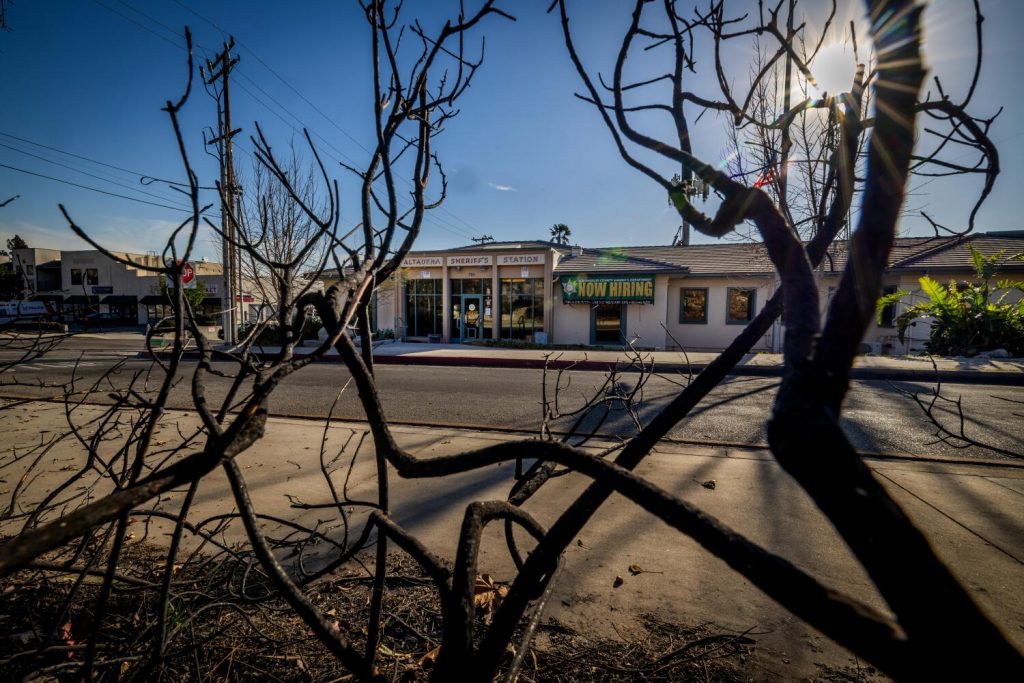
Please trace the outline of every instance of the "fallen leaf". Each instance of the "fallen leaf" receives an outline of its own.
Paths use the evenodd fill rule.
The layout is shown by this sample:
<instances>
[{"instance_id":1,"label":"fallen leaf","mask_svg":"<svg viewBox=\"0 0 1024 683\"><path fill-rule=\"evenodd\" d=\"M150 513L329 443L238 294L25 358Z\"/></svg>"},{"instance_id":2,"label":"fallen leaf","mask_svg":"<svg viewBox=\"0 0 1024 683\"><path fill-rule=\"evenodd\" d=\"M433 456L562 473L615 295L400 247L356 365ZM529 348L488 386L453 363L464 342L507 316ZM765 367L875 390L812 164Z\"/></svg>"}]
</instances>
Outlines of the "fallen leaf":
<instances>
[{"instance_id":1,"label":"fallen leaf","mask_svg":"<svg viewBox=\"0 0 1024 683\"><path fill-rule=\"evenodd\" d=\"M624 579L620 576L616 576L616 577L613 583L613 588L617 588L624 584Z\"/></svg>"},{"instance_id":2,"label":"fallen leaf","mask_svg":"<svg viewBox=\"0 0 1024 683\"><path fill-rule=\"evenodd\" d=\"M440 645L425 653L418 661L417 664L421 669L432 668L436 663L440 649Z\"/></svg>"},{"instance_id":3,"label":"fallen leaf","mask_svg":"<svg viewBox=\"0 0 1024 683\"><path fill-rule=\"evenodd\" d=\"M508 587L497 583L487 574L476 576L473 600L476 607L481 613L486 624L490 623L492 616L508 593Z\"/></svg>"},{"instance_id":4,"label":"fallen leaf","mask_svg":"<svg viewBox=\"0 0 1024 683\"><path fill-rule=\"evenodd\" d=\"M630 573L635 576L640 574L645 571L637 564L633 564L628 567Z\"/></svg>"},{"instance_id":5,"label":"fallen leaf","mask_svg":"<svg viewBox=\"0 0 1024 683\"><path fill-rule=\"evenodd\" d=\"M710 479L702 483L702 485L705 489L714 490L716 487L716 482L714 479Z\"/></svg>"}]
</instances>

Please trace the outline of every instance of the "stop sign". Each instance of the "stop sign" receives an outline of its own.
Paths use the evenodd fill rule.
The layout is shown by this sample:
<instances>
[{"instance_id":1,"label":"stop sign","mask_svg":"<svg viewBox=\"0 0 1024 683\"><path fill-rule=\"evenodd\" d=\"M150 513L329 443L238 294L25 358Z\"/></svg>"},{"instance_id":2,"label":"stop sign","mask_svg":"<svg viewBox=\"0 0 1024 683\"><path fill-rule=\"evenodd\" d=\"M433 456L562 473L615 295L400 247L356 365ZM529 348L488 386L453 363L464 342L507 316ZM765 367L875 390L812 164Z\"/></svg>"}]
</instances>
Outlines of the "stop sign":
<instances>
[{"instance_id":1,"label":"stop sign","mask_svg":"<svg viewBox=\"0 0 1024 683\"><path fill-rule=\"evenodd\" d=\"M182 276L181 278L183 287L188 289L195 288L195 270L194 265L190 262L186 262L182 268Z\"/></svg>"}]
</instances>

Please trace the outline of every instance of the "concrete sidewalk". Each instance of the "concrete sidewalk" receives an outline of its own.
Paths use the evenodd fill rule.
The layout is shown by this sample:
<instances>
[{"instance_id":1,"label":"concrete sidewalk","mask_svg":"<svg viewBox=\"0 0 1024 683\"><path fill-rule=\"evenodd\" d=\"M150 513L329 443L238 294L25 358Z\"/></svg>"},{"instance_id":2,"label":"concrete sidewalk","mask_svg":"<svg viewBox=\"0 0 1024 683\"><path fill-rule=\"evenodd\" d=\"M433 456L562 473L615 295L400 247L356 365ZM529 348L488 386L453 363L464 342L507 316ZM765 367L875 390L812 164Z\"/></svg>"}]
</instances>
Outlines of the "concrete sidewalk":
<instances>
[{"instance_id":1,"label":"concrete sidewalk","mask_svg":"<svg viewBox=\"0 0 1024 683\"><path fill-rule=\"evenodd\" d=\"M662 524L620 496L611 497L570 548L547 614L581 631L614 638L633 635L642 615L650 614L685 625L711 621L720 628L747 632L758 641L758 664L771 674L760 678L805 679L821 675L823 666L854 669L854 658L775 603L688 538ZM868 464L882 483L922 529L940 555L1018 647L1024 649L1024 493L1024 466L871 460ZM772 552L782 554L825 583L883 610L885 606L844 544L810 500L764 450L702 447L664 442L637 468L641 475L698 506ZM331 501L319 458L324 422L271 418L265 438L239 458L257 508L262 513L312 525L332 518L330 510L293 508L294 496L311 505ZM392 516L435 552L453 559L465 506L475 500L504 500L513 481L512 462L438 480L403 480L391 473ZM326 432L326 461L339 456L335 484L340 489L350 460L354 463L347 484L351 499L373 499L375 490L372 443L364 424L334 422ZM420 457L431 457L523 438L519 435L421 427L394 427L397 442ZM34 402L0 412L0 425L12 446L39 442L40 433L57 432L66 426L61 404ZM553 479L525 506L542 524L549 525L589 481L580 475ZM480 571L506 582L514 575L500 523L489 526L482 547ZM33 482L28 497L38 498L82 462L84 455L67 442L48 455L47 474ZM199 519L233 509L227 483L219 470L201 482L192 519ZM198 423L194 413L170 410L156 442L173 439ZM100 412L99 406L81 406L75 420L83 424ZM0 493L9 492L20 473L7 470ZM629 566L638 564L645 572L633 576ZM174 509L175 495L161 505ZM240 524L229 533L241 540ZM713 478L713 490L701 485Z\"/></svg>"},{"instance_id":2,"label":"concrete sidewalk","mask_svg":"<svg viewBox=\"0 0 1024 683\"><path fill-rule=\"evenodd\" d=\"M380 364L529 368L542 368L547 363L554 368L572 367L581 370L605 371L617 366L628 365L631 359L622 350L578 349L558 350L505 348L466 344L434 344L385 341L378 343L375 349L375 361ZM957 358L935 358L935 367L928 357L865 356L855 358L852 375L854 379L868 379L902 381L934 381L937 375L944 381L1015 385L1024 385L1024 359ZM718 352L642 351L645 362L653 362L658 372L698 372L718 356ZM750 376L781 376L783 362L781 354L765 353L746 354L731 374ZM279 352L279 347L261 347L260 352L269 357ZM331 349L323 360L340 362L337 352ZM313 348L306 346L295 349L297 354L308 353Z\"/></svg>"}]
</instances>

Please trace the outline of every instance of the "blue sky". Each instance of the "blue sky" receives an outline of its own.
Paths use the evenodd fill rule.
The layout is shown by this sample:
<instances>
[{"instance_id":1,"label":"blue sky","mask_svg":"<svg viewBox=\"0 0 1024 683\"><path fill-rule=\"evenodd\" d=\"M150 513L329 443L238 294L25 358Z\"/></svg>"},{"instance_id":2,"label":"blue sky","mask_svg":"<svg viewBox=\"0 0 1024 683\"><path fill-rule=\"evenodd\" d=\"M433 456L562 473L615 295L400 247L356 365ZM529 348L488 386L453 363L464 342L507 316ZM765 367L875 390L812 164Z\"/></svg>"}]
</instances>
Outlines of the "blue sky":
<instances>
[{"instance_id":1,"label":"blue sky","mask_svg":"<svg viewBox=\"0 0 1024 683\"><path fill-rule=\"evenodd\" d=\"M68 229L56 206L63 202L79 223L110 248L138 251L157 249L184 213L98 193L22 172L28 171L162 205L180 205L182 198L162 184L139 185L137 173L178 180L184 179L163 103L181 92L185 56L173 32L188 24L194 33L199 58L218 49L224 36L213 24L237 36L241 60L233 98L235 123L251 134L256 120L264 124L275 147L284 147L302 126L309 126L345 189L342 216L347 225L358 221L354 179L334 163L340 159L364 164L372 134L369 71L369 32L355 2L201 2L197 0L20 0L8 12L12 31L0 36L0 163L23 171L0 167L0 200L19 193L19 200L0 210L0 237L19 232L33 247L86 248ZM670 243L679 222L658 186L625 165L592 107L572 97L581 87L565 50L557 17L546 14L547 0L520 0L501 3L519 19L514 23L490 16L470 44L486 34L486 61L437 146L451 181L448 202L427 221L417 247L440 248L467 243L471 236L488 234L499 240L546 238L553 222L570 224L574 239L589 246ZM1024 24L1024 4L1014 0L984 0L986 54L974 111L985 116L1006 107L990 131L1001 152L1003 172L978 222L978 230L1021 229L1019 192L1024 183L1023 80L1020 76L1020 29ZM973 37L970 0L935 0L926 13L926 51L929 65L956 99L961 96L972 65ZM631 2L577 2L573 27L587 65L609 73ZM954 227L962 224L978 181L917 179L909 208L924 209ZM199 89L181 120L202 183L212 184L217 167L202 150L202 129L214 121L213 103ZM695 152L715 163L727 153L722 121L708 115L694 130ZM453 1L407 0L405 12L436 30ZM924 234L927 225L911 212L903 221L902 234ZM841 16L860 17L860 3L841 2ZM694 79L692 88L714 95L713 82ZM243 168L251 163L246 139L237 160ZM200 246L200 255L217 258L208 237ZM129 171L103 166L55 151L69 152ZM734 52L728 58L741 67L749 55Z\"/></svg>"}]
</instances>

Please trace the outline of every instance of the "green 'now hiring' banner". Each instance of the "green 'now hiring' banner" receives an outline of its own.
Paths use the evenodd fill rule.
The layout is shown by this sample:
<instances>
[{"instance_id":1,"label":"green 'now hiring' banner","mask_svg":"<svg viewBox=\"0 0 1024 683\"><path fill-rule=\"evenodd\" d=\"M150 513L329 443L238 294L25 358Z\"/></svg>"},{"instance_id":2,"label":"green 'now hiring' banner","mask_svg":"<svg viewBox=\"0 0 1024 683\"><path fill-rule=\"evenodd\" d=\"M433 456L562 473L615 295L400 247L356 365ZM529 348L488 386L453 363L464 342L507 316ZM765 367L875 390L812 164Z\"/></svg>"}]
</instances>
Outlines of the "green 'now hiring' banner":
<instances>
[{"instance_id":1,"label":"green 'now hiring' banner","mask_svg":"<svg viewBox=\"0 0 1024 683\"><path fill-rule=\"evenodd\" d=\"M654 302L654 276L599 276L573 275L562 277L561 282L563 303L645 303L650 304Z\"/></svg>"}]
</instances>

